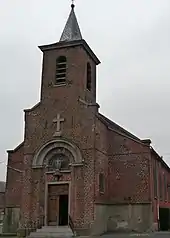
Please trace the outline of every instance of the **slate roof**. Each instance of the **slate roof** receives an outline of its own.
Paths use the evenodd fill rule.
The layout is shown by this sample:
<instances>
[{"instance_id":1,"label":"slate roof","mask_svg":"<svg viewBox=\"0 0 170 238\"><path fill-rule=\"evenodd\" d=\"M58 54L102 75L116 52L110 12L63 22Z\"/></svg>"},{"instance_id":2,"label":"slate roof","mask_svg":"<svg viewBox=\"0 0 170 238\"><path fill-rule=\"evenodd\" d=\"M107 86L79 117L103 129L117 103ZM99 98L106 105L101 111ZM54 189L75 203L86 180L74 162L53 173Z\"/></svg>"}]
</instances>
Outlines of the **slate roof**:
<instances>
[{"instance_id":1,"label":"slate roof","mask_svg":"<svg viewBox=\"0 0 170 238\"><path fill-rule=\"evenodd\" d=\"M74 10L74 4L72 4L71 7L72 8L68 19L67 21L61 37L59 42L68 41L82 40L82 37L80 29L78 23Z\"/></svg>"},{"instance_id":2,"label":"slate roof","mask_svg":"<svg viewBox=\"0 0 170 238\"><path fill-rule=\"evenodd\" d=\"M97 114L99 115L97 115L100 120L105 124L111 128L129 137L141 142L141 140L137 137L126 130L117 124L106 117L100 113Z\"/></svg>"}]
</instances>

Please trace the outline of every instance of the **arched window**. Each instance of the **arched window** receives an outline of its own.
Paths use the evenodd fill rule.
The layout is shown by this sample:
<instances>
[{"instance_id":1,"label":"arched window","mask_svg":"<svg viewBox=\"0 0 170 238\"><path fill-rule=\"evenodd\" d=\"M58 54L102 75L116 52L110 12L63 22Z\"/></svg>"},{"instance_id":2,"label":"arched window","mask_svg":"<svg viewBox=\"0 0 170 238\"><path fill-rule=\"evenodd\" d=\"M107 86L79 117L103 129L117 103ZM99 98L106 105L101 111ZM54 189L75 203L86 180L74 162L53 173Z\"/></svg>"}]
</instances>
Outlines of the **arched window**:
<instances>
[{"instance_id":1,"label":"arched window","mask_svg":"<svg viewBox=\"0 0 170 238\"><path fill-rule=\"evenodd\" d=\"M92 82L91 77L91 66L89 62L87 64L87 76L86 87L90 92L91 90L91 86Z\"/></svg>"},{"instance_id":2,"label":"arched window","mask_svg":"<svg viewBox=\"0 0 170 238\"><path fill-rule=\"evenodd\" d=\"M65 56L60 56L56 61L56 83L64 83L66 80L66 74L67 64L67 60Z\"/></svg>"}]
</instances>

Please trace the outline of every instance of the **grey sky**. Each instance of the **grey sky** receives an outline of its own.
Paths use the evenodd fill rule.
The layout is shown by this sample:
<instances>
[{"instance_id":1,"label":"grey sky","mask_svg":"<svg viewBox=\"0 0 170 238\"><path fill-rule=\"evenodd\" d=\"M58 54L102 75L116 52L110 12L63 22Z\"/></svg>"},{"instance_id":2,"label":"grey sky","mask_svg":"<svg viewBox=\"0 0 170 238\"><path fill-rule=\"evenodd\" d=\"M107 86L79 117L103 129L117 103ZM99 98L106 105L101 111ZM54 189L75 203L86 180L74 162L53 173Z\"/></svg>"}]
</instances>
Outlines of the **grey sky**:
<instances>
[{"instance_id":1,"label":"grey sky","mask_svg":"<svg viewBox=\"0 0 170 238\"><path fill-rule=\"evenodd\" d=\"M98 101L101 106L101 112L142 139L147 138L151 138L153 145L158 152L163 155L165 160L170 164L170 129L169 125L170 115L170 66L170 1L168 0L93 0L77 0L76 7L76 13L83 36L102 62L98 69L97 83L98 87ZM15 148L23 139L24 116L23 109L28 108L37 103L39 99L41 73L42 55L37 46L43 44L53 43L59 40L61 34L70 11L70 0L31 0L27 1L19 0L0 0L0 106L1 110L0 125L0 161L7 161L7 157L6 150ZM6 172L6 162L0 165L0 180L4 180Z\"/></svg>"}]
</instances>

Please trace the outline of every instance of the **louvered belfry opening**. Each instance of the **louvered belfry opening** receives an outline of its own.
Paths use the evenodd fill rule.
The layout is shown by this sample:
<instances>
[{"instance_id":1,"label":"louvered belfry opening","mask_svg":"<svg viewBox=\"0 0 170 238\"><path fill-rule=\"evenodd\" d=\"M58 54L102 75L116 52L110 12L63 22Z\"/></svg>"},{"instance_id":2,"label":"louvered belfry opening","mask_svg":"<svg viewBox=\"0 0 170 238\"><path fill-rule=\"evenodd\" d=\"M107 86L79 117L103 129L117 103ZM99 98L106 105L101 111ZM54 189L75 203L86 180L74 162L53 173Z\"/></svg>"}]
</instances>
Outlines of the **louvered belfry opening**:
<instances>
[{"instance_id":1,"label":"louvered belfry opening","mask_svg":"<svg viewBox=\"0 0 170 238\"><path fill-rule=\"evenodd\" d=\"M61 56L57 59L56 64L56 83L65 83L66 81L66 76L67 64L67 60L65 56Z\"/></svg>"},{"instance_id":2,"label":"louvered belfry opening","mask_svg":"<svg viewBox=\"0 0 170 238\"><path fill-rule=\"evenodd\" d=\"M87 63L87 79L86 86L89 91L91 91L91 82L92 84L91 79L91 67L90 63Z\"/></svg>"}]
</instances>

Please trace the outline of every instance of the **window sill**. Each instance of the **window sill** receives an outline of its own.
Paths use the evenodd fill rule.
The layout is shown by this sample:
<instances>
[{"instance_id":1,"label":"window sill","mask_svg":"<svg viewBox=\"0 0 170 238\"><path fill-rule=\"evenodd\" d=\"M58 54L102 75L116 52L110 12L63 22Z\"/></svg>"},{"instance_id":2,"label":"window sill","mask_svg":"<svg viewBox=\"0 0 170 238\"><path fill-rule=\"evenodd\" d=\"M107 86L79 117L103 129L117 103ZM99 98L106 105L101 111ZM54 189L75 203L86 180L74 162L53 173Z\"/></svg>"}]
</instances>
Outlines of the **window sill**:
<instances>
[{"instance_id":1,"label":"window sill","mask_svg":"<svg viewBox=\"0 0 170 238\"><path fill-rule=\"evenodd\" d=\"M53 84L53 87L59 87L66 86L66 82L62 82L64 83L59 83Z\"/></svg>"},{"instance_id":2,"label":"window sill","mask_svg":"<svg viewBox=\"0 0 170 238\"><path fill-rule=\"evenodd\" d=\"M60 170L58 171L62 174L63 173L70 173L72 171L68 169L66 170ZM53 174L57 171L55 170L50 170L52 171L47 171L46 174Z\"/></svg>"}]
</instances>

